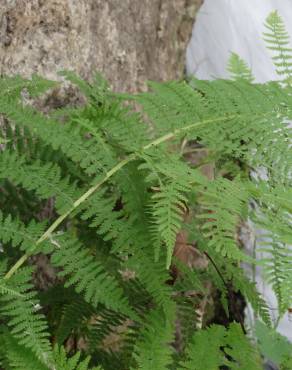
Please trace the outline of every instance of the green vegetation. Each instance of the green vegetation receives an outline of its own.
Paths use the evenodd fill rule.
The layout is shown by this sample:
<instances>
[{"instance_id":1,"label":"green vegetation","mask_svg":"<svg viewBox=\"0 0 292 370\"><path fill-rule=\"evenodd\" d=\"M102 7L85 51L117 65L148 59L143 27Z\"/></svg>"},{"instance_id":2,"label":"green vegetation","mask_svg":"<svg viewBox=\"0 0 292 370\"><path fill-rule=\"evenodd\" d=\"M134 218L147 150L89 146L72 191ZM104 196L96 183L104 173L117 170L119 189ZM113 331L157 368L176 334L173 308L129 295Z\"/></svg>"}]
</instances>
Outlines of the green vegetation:
<instances>
[{"instance_id":1,"label":"green vegetation","mask_svg":"<svg viewBox=\"0 0 292 370\"><path fill-rule=\"evenodd\" d=\"M0 78L1 147L0 158L0 241L0 356L2 369L77 370L95 369L114 370L216 369L224 365L231 369L262 369L262 354L287 370L292 368L292 346L274 331L267 305L243 271L240 263L257 264L254 258L246 255L238 239L238 233L242 223L248 219L265 231L259 248L266 251L268 257L261 262L278 299L280 318L292 305L292 242L291 221L292 205L291 172L292 167L291 130L287 123L292 117L291 52L287 45L287 37L280 17L275 12L268 17L266 38L270 48L275 51L274 59L284 82L255 83L245 63L233 54L229 64L232 80L201 81L197 80L150 84L150 92L131 96L112 93L103 79L98 75L88 83L71 72L62 73L66 80L76 85L87 101L84 105L54 109L44 113L37 109L41 95L60 84L35 76L28 80L17 76ZM232 294L239 292L251 304L259 320L256 331L258 342L248 336L243 322L234 311ZM207 289L219 290L222 305L231 324L227 327L209 322L202 303L209 293ZM45 255L56 276L42 290L38 280L37 259ZM191 249L197 256L191 267L174 253L179 234L184 235L182 247ZM212 180L202 175L202 167L212 165ZM189 158L203 149L207 153L198 162ZM249 175L260 171L265 177Z\"/></svg>"}]
</instances>

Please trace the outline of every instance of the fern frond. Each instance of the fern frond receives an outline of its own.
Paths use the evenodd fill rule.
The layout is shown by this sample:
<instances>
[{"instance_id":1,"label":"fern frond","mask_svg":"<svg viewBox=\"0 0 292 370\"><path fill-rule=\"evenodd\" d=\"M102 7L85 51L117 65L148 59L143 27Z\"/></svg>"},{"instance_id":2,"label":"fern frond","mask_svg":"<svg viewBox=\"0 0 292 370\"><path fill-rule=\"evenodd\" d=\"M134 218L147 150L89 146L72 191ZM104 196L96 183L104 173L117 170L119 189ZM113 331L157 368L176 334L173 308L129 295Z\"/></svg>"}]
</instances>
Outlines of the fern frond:
<instances>
[{"instance_id":1,"label":"fern frond","mask_svg":"<svg viewBox=\"0 0 292 370\"><path fill-rule=\"evenodd\" d=\"M233 52L232 52L229 58L227 71L230 73L231 79L236 80L237 80L243 79L253 83L254 78L250 69L245 61L241 59L239 55Z\"/></svg>"},{"instance_id":2,"label":"fern frond","mask_svg":"<svg viewBox=\"0 0 292 370\"><path fill-rule=\"evenodd\" d=\"M0 112L6 117L18 126L27 128L37 136L45 143L50 146L55 150L60 149L69 158L74 162L78 164L90 175L99 171L104 171L104 163L103 158L106 153L105 153L96 146L92 144L93 139L81 137L78 133L79 129L73 126L72 123L61 124L59 122L45 116L30 106L25 106L20 103L12 102L11 103L7 97L1 97L0 102Z\"/></svg>"},{"instance_id":3,"label":"fern frond","mask_svg":"<svg viewBox=\"0 0 292 370\"><path fill-rule=\"evenodd\" d=\"M285 245L276 242L272 240L270 243L270 245L264 248L259 248L258 251L267 253L267 256L262 259L262 262L264 266L264 272L265 280L272 286L277 298L281 317L291 306L292 302L292 274L291 270L292 252L291 248Z\"/></svg>"},{"instance_id":4,"label":"fern frond","mask_svg":"<svg viewBox=\"0 0 292 370\"><path fill-rule=\"evenodd\" d=\"M19 98L20 94L26 90L32 98L42 94L48 90L56 86L59 83L52 81L50 81L39 76L34 74L30 79L24 79L20 75L13 76L9 76L1 77L0 82L0 92L1 90L0 96L8 96L11 100Z\"/></svg>"},{"instance_id":5,"label":"fern frond","mask_svg":"<svg viewBox=\"0 0 292 370\"><path fill-rule=\"evenodd\" d=\"M133 150L141 148L147 142L147 127L141 119L140 114L134 112L122 104L117 95L114 95L109 89L108 83L98 74L94 75L93 79L90 83L86 82L72 72L64 71L61 74L69 81L77 86L80 90L89 100L89 105L83 113L87 119L86 125L89 133L94 136L101 132L103 133L106 140L127 150Z\"/></svg>"},{"instance_id":6,"label":"fern frond","mask_svg":"<svg viewBox=\"0 0 292 370\"><path fill-rule=\"evenodd\" d=\"M123 206L123 210L126 215L142 223L146 221L147 217L147 213L145 209L150 200L150 195L148 191L148 185L145 181L143 176L141 176L141 171L137 167L137 163L133 162L127 165L120 173L115 176L115 179L119 187L121 195Z\"/></svg>"},{"instance_id":7,"label":"fern frond","mask_svg":"<svg viewBox=\"0 0 292 370\"><path fill-rule=\"evenodd\" d=\"M154 83L150 84L153 92L138 95L136 99L143 107L144 111L148 114L152 122L158 126L156 131L158 136L164 133L171 132L177 129L198 121L213 119L222 117L222 122L215 122L210 128L217 130L222 127L232 130L232 123L236 120L243 120L247 118L251 118L256 114L258 119L261 115L266 115L274 113L281 105L280 99L287 99L288 97L279 95L282 89L278 84L273 83L262 85L254 85L245 80L235 81L216 80L214 81L201 81L194 79L189 84L182 82L171 82L162 84ZM198 132L191 133L197 135L194 138L201 135L201 128ZM278 88L278 94L273 94L268 92L273 89L276 93ZM205 124L204 129L209 128ZM153 104L149 105L150 100ZM229 125L223 124L224 121Z\"/></svg>"},{"instance_id":8,"label":"fern frond","mask_svg":"<svg viewBox=\"0 0 292 370\"><path fill-rule=\"evenodd\" d=\"M265 26L268 31L263 33L265 42L267 43L267 48L273 51L275 54L272 59L273 59L276 69L277 74L284 77L287 81L291 79L292 73L292 49L290 45L289 38L285 25L281 17L277 11L272 11L269 15L266 20Z\"/></svg>"},{"instance_id":9,"label":"fern frond","mask_svg":"<svg viewBox=\"0 0 292 370\"><path fill-rule=\"evenodd\" d=\"M262 369L262 362L259 354L253 343L251 343L249 338L243 334L242 330L239 324L233 323L229 326L227 333L226 340L226 346L223 350L231 357L233 361L230 361L229 365L231 369L237 369L241 367L253 370L258 370Z\"/></svg>"},{"instance_id":10,"label":"fern frond","mask_svg":"<svg viewBox=\"0 0 292 370\"><path fill-rule=\"evenodd\" d=\"M172 356L174 351L171 346L171 344L174 338L174 318L175 308L170 306L169 311L167 316L161 309L152 309L145 318L145 323L140 332L140 337L137 341L134 350L134 357L137 363L137 367L133 368L144 370L164 370L170 366L172 362Z\"/></svg>"},{"instance_id":11,"label":"fern frond","mask_svg":"<svg viewBox=\"0 0 292 370\"><path fill-rule=\"evenodd\" d=\"M95 90L92 84L86 81L81 78L76 74L72 71L64 70L58 73L59 75L63 77L68 81L70 81L73 85L77 86L79 90L83 93L83 95L89 99L93 99L95 98L97 99L93 101L96 103L100 102L99 100L101 99L103 94L109 91L108 85L107 81L102 78L102 77L98 75L96 75L96 81L98 77L99 76L100 78L98 82L100 83L96 84L95 85L96 89Z\"/></svg>"},{"instance_id":12,"label":"fern frond","mask_svg":"<svg viewBox=\"0 0 292 370\"><path fill-rule=\"evenodd\" d=\"M279 366L284 369L291 369L288 365L292 359L292 346L286 338L277 332L273 329L266 326L258 320L255 326L256 332L256 336L258 340L258 344L262 354L268 359L272 361Z\"/></svg>"},{"instance_id":13,"label":"fern frond","mask_svg":"<svg viewBox=\"0 0 292 370\"><path fill-rule=\"evenodd\" d=\"M32 220L28 226L24 225L20 220L14 219L9 215L5 218L1 211L0 214L0 240L5 244L9 242L11 243L13 247L19 247L23 251L29 253L33 250L38 253L41 251L45 251L49 252L52 248L50 246L46 241L40 245L37 251L35 251L36 242L42 234L46 226L46 223L37 223L36 221Z\"/></svg>"},{"instance_id":14,"label":"fern frond","mask_svg":"<svg viewBox=\"0 0 292 370\"><path fill-rule=\"evenodd\" d=\"M55 346L53 351L54 363L51 367L46 366L39 361L38 360L31 351L29 351L24 347L20 345L12 336L7 333L3 337L3 343L5 347L5 363L8 366L4 369L25 370L31 369L36 370L47 370L51 369L58 370L102 370L101 366L95 367L89 367L90 357L86 357L85 359L81 359L81 352L76 352L72 357L68 357L63 347Z\"/></svg>"},{"instance_id":15,"label":"fern frond","mask_svg":"<svg viewBox=\"0 0 292 370\"><path fill-rule=\"evenodd\" d=\"M181 363L182 369L195 370L201 370L205 369L216 370L221 366L227 364L227 360L225 359L224 354L221 350L221 348L224 342L225 328L222 326L217 326L213 325L210 328L196 332L193 337L192 340L186 350L187 359Z\"/></svg>"},{"instance_id":16,"label":"fern frond","mask_svg":"<svg viewBox=\"0 0 292 370\"><path fill-rule=\"evenodd\" d=\"M249 197L249 194L242 184L237 181L230 181L226 179L219 178L219 179L209 183L208 184L205 189L202 189L202 195L200 201L202 212L197 217L204 220L201 228L205 237L207 238L209 247L222 255L235 260L243 260L247 258L237 245L236 235L241 219L245 219L247 215L247 209Z\"/></svg>"},{"instance_id":17,"label":"fern frond","mask_svg":"<svg viewBox=\"0 0 292 370\"><path fill-rule=\"evenodd\" d=\"M150 294L153 298L154 302L160 307L162 307L167 313L167 309L171 302L171 288L165 283L171 278L169 270L165 269L165 259L161 258L155 262L153 256L151 249L143 252L136 250L134 255L129 258L125 265L130 271L134 271L137 278L140 282ZM155 276L155 279L152 277Z\"/></svg>"},{"instance_id":18,"label":"fern frond","mask_svg":"<svg viewBox=\"0 0 292 370\"><path fill-rule=\"evenodd\" d=\"M98 303L104 304L108 308L128 316L137 318L135 314L129 305L126 298L123 294L123 291L114 277L108 274L104 269L102 264L95 260L88 249L82 246L78 240L65 234L57 237L57 243L61 246L53 252L51 260L53 265L64 269L57 274L61 277L66 277L65 287L74 286L76 291L84 294L85 301L92 304L96 307Z\"/></svg>"},{"instance_id":19,"label":"fern frond","mask_svg":"<svg viewBox=\"0 0 292 370\"><path fill-rule=\"evenodd\" d=\"M201 139L201 143L207 146L218 157L230 156L247 164L250 168L255 168L260 162L263 167L269 168L270 172L276 177L283 178L283 172L287 173L283 168L287 168L286 157L291 165L289 160L291 149L288 143L291 143L291 130L285 122L290 113L290 108L291 104L288 95L284 94L281 86L277 83L269 83L262 85L251 84L243 80L233 82L231 81L219 80L210 82L200 81L195 81L195 87L204 94L205 105L207 104L210 112L214 111L217 116L221 112L227 114L233 115L237 118L227 119L218 125L212 124L207 127L202 127L197 134ZM224 90L224 94L220 93Z\"/></svg>"},{"instance_id":20,"label":"fern frond","mask_svg":"<svg viewBox=\"0 0 292 370\"><path fill-rule=\"evenodd\" d=\"M184 83L178 82L167 83L162 85L152 84L153 93L138 95L137 100L142 106L154 125L156 125L155 130L159 134L164 133L175 132L176 139L183 139L195 140L207 147L217 159L231 157L245 163L251 168L255 168L260 163L269 169L275 178L284 178L291 163L289 158L291 158L291 130L284 121L291 115L291 101L290 94L285 94L280 83L273 82L262 85L258 84L251 84L247 81L242 79L237 81L216 80L212 81L201 81L195 80L191 81L193 88ZM182 129L194 122L199 123L186 132Z\"/></svg>"},{"instance_id":21,"label":"fern frond","mask_svg":"<svg viewBox=\"0 0 292 370\"><path fill-rule=\"evenodd\" d=\"M29 369L40 370L49 370L49 367L43 364L34 354L31 350L29 350L24 346L19 344L17 340L7 332L2 334L3 340L3 344L1 343L5 352L4 360L6 368L4 369L25 370Z\"/></svg>"},{"instance_id":22,"label":"fern frond","mask_svg":"<svg viewBox=\"0 0 292 370\"><path fill-rule=\"evenodd\" d=\"M61 169L56 165L49 163L42 163L37 161L32 164L25 163L25 157L20 157L11 152L6 151L0 155L0 178L8 179L16 185L20 184L28 191L33 190L40 199L48 199L52 197L56 199L55 205L59 214L62 214L72 207L74 201L78 196L79 192L74 184L71 184L69 178L62 178Z\"/></svg>"},{"instance_id":23,"label":"fern frond","mask_svg":"<svg viewBox=\"0 0 292 370\"><path fill-rule=\"evenodd\" d=\"M159 191L152 196L152 204L151 211L153 225L150 229L154 235L153 239L158 239L167 247L166 267L169 268L171 261L177 234L181 227L183 219L183 216L186 211L187 198L184 194L189 190L178 182L170 182L169 182L160 187Z\"/></svg>"},{"instance_id":24,"label":"fern frond","mask_svg":"<svg viewBox=\"0 0 292 370\"><path fill-rule=\"evenodd\" d=\"M47 144L31 131L27 127L23 127L7 120L4 120L4 124L1 126L0 130L8 143L5 146L3 153L8 152L12 153L20 158L25 158L26 163L29 164L35 163L39 161L42 163L53 163L59 166L62 171L62 174L66 174L66 178L68 175L72 178L77 178L78 180L87 181L88 177L83 173L78 164L70 160L65 154L60 151L55 150Z\"/></svg>"},{"instance_id":25,"label":"fern frond","mask_svg":"<svg viewBox=\"0 0 292 370\"><path fill-rule=\"evenodd\" d=\"M111 335L114 339L120 337L117 341L120 347L120 352L125 350L124 346L129 345L127 338L127 333L129 330L129 321L125 321L124 317L117 315L117 313L106 309L99 309L93 317L88 327L84 332L87 340L88 340L89 352L93 353L98 349L106 351L112 351L110 337L111 339Z\"/></svg>"},{"instance_id":26,"label":"fern frond","mask_svg":"<svg viewBox=\"0 0 292 370\"><path fill-rule=\"evenodd\" d=\"M191 86L185 82L170 82L162 84L151 82L149 85L153 92L154 93L145 93L137 95L135 99L138 103L142 105L144 111L148 116L155 128L155 135L159 136L169 132L171 132L178 128L200 120L207 116L203 113L207 112L201 104L201 98L199 94L193 90Z\"/></svg>"},{"instance_id":27,"label":"fern frond","mask_svg":"<svg viewBox=\"0 0 292 370\"><path fill-rule=\"evenodd\" d=\"M115 206L119 198L119 194L117 193L111 194L107 192L107 188L105 187L98 192L97 192L89 199L83 204L84 211L80 217L84 220L90 220L90 227L97 228L97 234L105 236L105 240L111 240L115 238L119 232L123 233L123 221L121 220L123 215L123 211L114 211Z\"/></svg>"},{"instance_id":28,"label":"fern frond","mask_svg":"<svg viewBox=\"0 0 292 370\"><path fill-rule=\"evenodd\" d=\"M112 116L110 120L104 120L101 126L105 131L108 137L115 143L127 152L134 152L138 151L149 142L149 138L148 129L145 123L141 118L141 114L136 112L131 111L130 108L121 107L119 103L117 105L112 113Z\"/></svg>"},{"instance_id":29,"label":"fern frond","mask_svg":"<svg viewBox=\"0 0 292 370\"><path fill-rule=\"evenodd\" d=\"M88 220L90 227L95 228L97 234L101 236L105 242L112 242L112 252L118 253L116 252L126 253L130 250L135 241L142 239L138 232L133 225L134 219L128 216L123 209L115 211L114 209L120 198L119 189L118 189L112 194L106 187L99 190L101 191L95 193L88 201L84 202L83 207L84 210L81 216L82 220Z\"/></svg>"},{"instance_id":30,"label":"fern frond","mask_svg":"<svg viewBox=\"0 0 292 370\"><path fill-rule=\"evenodd\" d=\"M198 291L198 296L190 296L193 294L187 295L191 292L192 293L195 291L197 293L194 289L190 291L186 291L176 297L175 296L176 306L177 304L176 334L175 338L176 340L174 345L179 355L181 355L185 350L192 337L194 332L197 328L200 318L195 308L200 306L200 292Z\"/></svg>"},{"instance_id":31,"label":"fern frond","mask_svg":"<svg viewBox=\"0 0 292 370\"><path fill-rule=\"evenodd\" d=\"M187 359L181 363L182 369L197 370L216 370L221 366L227 366L231 369L245 368L247 369L258 370L262 369L259 356L253 346L242 332L240 325L232 323L227 331L223 326L213 325L205 330L201 330L195 333L186 351ZM226 354L228 354L231 359L227 359Z\"/></svg>"},{"instance_id":32,"label":"fern frond","mask_svg":"<svg viewBox=\"0 0 292 370\"><path fill-rule=\"evenodd\" d=\"M76 352L72 357L68 358L64 348L62 347L55 346L54 351L55 369L58 370L102 370L101 366L95 367L89 367L90 357L87 357L83 360L81 360L81 352Z\"/></svg>"},{"instance_id":33,"label":"fern frond","mask_svg":"<svg viewBox=\"0 0 292 370\"><path fill-rule=\"evenodd\" d=\"M36 292L32 290L32 284L30 283L32 270L29 268L24 268L18 271L15 275L8 280L1 279L1 292L0 301L2 302L2 306L0 310L1 316L8 319L8 325L11 329L10 332L17 340L20 345L22 345L31 350L42 363L48 366L52 363L52 357L51 346L49 340L48 328L43 314L38 312L40 308L39 303L36 297Z\"/></svg>"},{"instance_id":34,"label":"fern frond","mask_svg":"<svg viewBox=\"0 0 292 370\"><path fill-rule=\"evenodd\" d=\"M291 268L292 258L291 240L292 242L291 223L291 216L292 206L290 189L280 185L271 187L267 184L263 182L258 182L256 190L259 194L257 199L259 208L252 215L254 222L264 230L261 233L258 237L258 241L257 252L262 253L261 264L263 267L265 278L272 286L278 301L280 316L284 314L291 306L292 302L292 272Z\"/></svg>"},{"instance_id":35,"label":"fern frond","mask_svg":"<svg viewBox=\"0 0 292 370\"><path fill-rule=\"evenodd\" d=\"M152 242L154 249L155 259L158 260L162 245L166 248L166 267L169 268L171 261L177 235L182 225L184 217L188 212L187 207L191 190L191 185L206 183L202 175L182 162L181 158L174 154L163 153L159 148L156 153L144 154L140 156L145 162L139 165L138 169L144 172L145 180L153 190L149 206L147 204L149 216L149 231L152 238Z\"/></svg>"},{"instance_id":36,"label":"fern frond","mask_svg":"<svg viewBox=\"0 0 292 370\"><path fill-rule=\"evenodd\" d=\"M255 282L251 282L246 276L242 269L243 268L232 266L234 265L230 264L226 267L225 261L223 261L223 264L226 268L226 275L230 280L234 286L234 290L240 291L246 299L251 305L256 315L263 320L264 323L270 327L272 324L269 308L267 303L264 299L262 295L257 291L256 284Z\"/></svg>"},{"instance_id":37,"label":"fern frond","mask_svg":"<svg viewBox=\"0 0 292 370\"><path fill-rule=\"evenodd\" d=\"M55 334L58 345L62 345L72 332L81 328L83 323L90 319L90 317L94 315L95 309L89 304L79 297L76 297L73 301L64 305L61 310L61 318L56 330Z\"/></svg>"},{"instance_id":38,"label":"fern frond","mask_svg":"<svg viewBox=\"0 0 292 370\"><path fill-rule=\"evenodd\" d=\"M43 301L53 339L60 344L73 337L79 346L79 338L85 343L84 352L93 356L91 362L109 368L155 369L178 368L182 356L181 367L188 369L215 369L219 367L259 369L258 355L236 324L227 329L215 326L201 332L196 326L195 309L206 280L214 282L214 287L222 291L223 305L227 312L233 290L242 292L265 322L269 323L266 304L257 293L254 285L244 278L238 261L255 262L240 250L237 236L241 221L251 216L254 222L267 230L266 243L273 237L272 250L265 246L268 257L263 261L280 302L281 314L291 303L291 250L286 246L292 243L291 228L291 128L286 124L292 117L292 101L291 86L281 83L251 84L251 76L242 61L234 55L231 67L235 80L176 82L161 84L152 83L152 92L141 94L134 98L145 110L141 115L122 96L112 94L104 81L99 78L88 83L71 73L64 73L67 79L76 84L86 97L85 106L42 114L32 106L31 97L45 90L51 83L40 81L0 79L4 89L0 94L0 111L9 122L1 129L1 136L9 141L1 145L0 168L1 205L13 202L12 216L0 216L1 261L0 268L1 322L10 328L12 337L25 350L6 358L9 367L21 367L21 356L27 349L27 359L50 369L87 369L89 362L73 349L71 359L60 347L51 352L48 330L30 281L31 269L20 269L34 251L51 254L51 263L56 268L60 284L71 289L63 289L64 297ZM174 278L170 267L177 234L184 229L188 230L188 242L193 243L208 256L210 263L201 273L178 267L178 276ZM28 220L36 218L38 200L55 198L58 217L45 232L42 224ZM189 149L207 148L208 156L201 161L184 162L186 142L190 142ZM123 327L119 349L115 352L104 344L118 327ZM200 174L200 167L211 162L215 166L214 181L209 181ZM179 353L175 354L173 342L178 331L176 320L180 321L183 340ZM261 165L267 176L267 185L255 176L250 180L249 173ZM230 176L228 163L233 163L236 170ZM26 253L16 261L17 248ZM12 266L6 274L5 264ZM187 292L196 290L191 298ZM197 329L192 340L190 332ZM70 222L62 223L70 215ZM256 209L249 206L251 199ZM11 84L11 91L4 83ZM23 197L25 204L19 206Z\"/></svg>"}]
</instances>

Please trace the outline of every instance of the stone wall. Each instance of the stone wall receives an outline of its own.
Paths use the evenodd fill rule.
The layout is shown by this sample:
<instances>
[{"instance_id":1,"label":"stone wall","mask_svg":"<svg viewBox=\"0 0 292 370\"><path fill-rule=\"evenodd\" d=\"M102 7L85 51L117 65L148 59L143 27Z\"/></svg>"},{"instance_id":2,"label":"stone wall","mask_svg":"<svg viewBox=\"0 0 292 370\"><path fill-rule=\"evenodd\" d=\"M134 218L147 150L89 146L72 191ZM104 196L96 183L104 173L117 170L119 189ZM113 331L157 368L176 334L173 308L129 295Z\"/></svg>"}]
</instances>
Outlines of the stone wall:
<instances>
[{"instance_id":1,"label":"stone wall","mask_svg":"<svg viewBox=\"0 0 292 370\"><path fill-rule=\"evenodd\" d=\"M190 37L195 15L202 0L0 0L0 74L20 73L27 76L35 72L52 79L56 78L56 72L63 69L71 69L87 79L95 71L101 72L111 83L114 89L120 91L130 91L145 90L146 80L160 80L175 79L182 76L185 63L185 50Z\"/></svg>"}]
</instances>

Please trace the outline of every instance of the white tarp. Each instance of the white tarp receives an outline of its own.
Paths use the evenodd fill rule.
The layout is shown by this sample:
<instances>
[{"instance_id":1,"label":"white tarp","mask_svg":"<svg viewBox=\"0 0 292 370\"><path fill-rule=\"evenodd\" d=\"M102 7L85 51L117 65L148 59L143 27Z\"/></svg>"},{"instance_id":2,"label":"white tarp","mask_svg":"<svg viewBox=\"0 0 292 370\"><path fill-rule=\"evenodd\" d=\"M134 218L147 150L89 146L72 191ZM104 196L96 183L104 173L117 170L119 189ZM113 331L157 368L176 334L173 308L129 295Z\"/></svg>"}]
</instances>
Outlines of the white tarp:
<instances>
[{"instance_id":1,"label":"white tarp","mask_svg":"<svg viewBox=\"0 0 292 370\"><path fill-rule=\"evenodd\" d=\"M271 52L266 49L262 36L264 30L264 23L265 19L271 11L277 10L284 20L287 29L292 39L292 0L205 0L198 14L193 30L192 38L187 49L187 70L188 74L193 74L200 79L227 78L226 66L231 52L236 52L240 57L246 61L251 68L257 82L264 82L268 80L274 80L278 79L271 58ZM261 277L258 267L255 275L258 289L264 296L269 305L272 317L276 320L277 315L276 306L276 300L271 288L265 284ZM292 341L292 322L287 313L283 319L278 323L278 331L282 334L286 336ZM261 254L257 254L257 258L262 258Z\"/></svg>"},{"instance_id":2,"label":"white tarp","mask_svg":"<svg viewBox=\"0 0 292 370\"><path fill-rule=\"evenodd\" d=\"M193 30L192 38L187 50L187 73L194 74L200 79L221 78L227 77L226 68L230 52L235 52L241 56L248 64L251 68L258 82L262 82L277 78L270 56L270 52L265 47L262 37L264 30L264 22L267 15L272 11L277 9L284 20L288 31L292 37L292 0L205 0L198 14Z\"/></svg>"}]
</instances>

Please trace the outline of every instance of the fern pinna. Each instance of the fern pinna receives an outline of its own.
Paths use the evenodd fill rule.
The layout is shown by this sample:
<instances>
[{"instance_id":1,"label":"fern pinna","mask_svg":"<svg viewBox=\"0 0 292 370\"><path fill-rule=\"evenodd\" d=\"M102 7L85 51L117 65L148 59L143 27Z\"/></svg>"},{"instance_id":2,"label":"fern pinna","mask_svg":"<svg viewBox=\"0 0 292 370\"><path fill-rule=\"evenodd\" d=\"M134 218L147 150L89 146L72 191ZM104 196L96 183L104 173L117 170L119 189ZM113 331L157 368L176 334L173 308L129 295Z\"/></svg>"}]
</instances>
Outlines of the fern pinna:
<instances>
[{"instance_id":1,"label":"fern pinna","mask_svg":"<svg viewBox=\"0 0 292 370\"><path fill-rule=\"evenodd\" d=\"M282 23L276 12L267 19L269 47L279 53L275 59L279 72L285 74L285 82L255 83L246 64L233 53L229 64L232 80L199 81L195 80L150 84L150 92L131 96L112 93L104 80L98 75L89 83L70 72L62 72L62 77L79 88L86 101L83 105L52 110L44 113L37 109L40 95L60 84L35 76L28 80L20 77L2 77L0 81L1 145L0 161L1 203L0 226L0 360L3 369L74 369L157 370L172 369L213 370L224 366L231 369L262 369L261 354L269 358L262 332L274 333L268 306L241 268L241 262L252 265L258 262L244 252L238 238L239 227L247 218L265 230L260 248L265 250L267 257L262 263L278 299L280 318L292 305L291 242L291 128L287 123L292 117L292 91L289 82L290 58ZM260 321L259 346L246 336L247 328L234 310L233 296L240 293L252 306ZM210 309L213 291L219 291L222 306L230 325L211 324L214 318ZM45 255L55 277L43 291L38 280L38 258ZM291 345L285 342L285 353L271 358L288 369L291 363ZM206 178L200 169L207 164L212 164L213 172L212 179ZM188 250L193 261L179 258L181 248ZM195 161L189 158L203 149L208 154Z\"/></svg>"}]
</instances>

